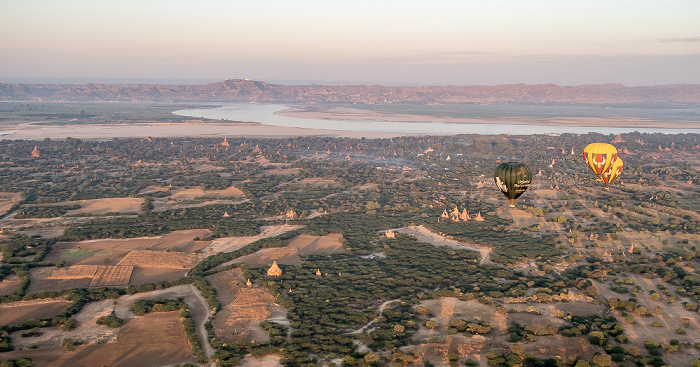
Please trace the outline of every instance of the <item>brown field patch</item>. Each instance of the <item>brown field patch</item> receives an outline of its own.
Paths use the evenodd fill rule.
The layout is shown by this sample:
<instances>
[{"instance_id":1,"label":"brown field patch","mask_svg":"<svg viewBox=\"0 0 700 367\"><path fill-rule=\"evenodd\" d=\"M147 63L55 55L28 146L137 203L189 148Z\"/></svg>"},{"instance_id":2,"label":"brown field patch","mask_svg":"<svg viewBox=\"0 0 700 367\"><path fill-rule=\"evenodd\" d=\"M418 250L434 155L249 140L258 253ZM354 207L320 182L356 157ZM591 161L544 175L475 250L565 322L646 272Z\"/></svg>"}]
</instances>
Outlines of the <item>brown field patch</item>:
<instances>
[{"instance_id":1,"label":"brown field patch","mask_svg":"<svg viewBox=\"0 0 700 367\"><path fill-rule=\"evenodd\" d=\"M330 234L321 237L302 234L291 240L287 247L293 247L298 249L301 254L308 255L326 253L331 253L346 252L340 240L343 236L340 234Z\"/></svg>"},{"instance_id":2,"label":"brown field patch","mask_svg":"<svg viewBox=\"0 0 700 367\"><path fill-rule=\"evenodd\" d=\"M88 214L97 215L113 212L120 213L141 213L141 205L143 202L143 198L133 197L126 197L124 198L109 198L97 199L83 200L71 202L60 203L61 205L80 204L81 208L69 211L65 214L67 215Z\"/></svg>"},{"instance_id":3,"label":"brown field patch","mask_svg":"<svg viewBox=\"0 0 700 367\"><path fill-rule=\"evenodd\" d=\"M139 194L148 194L152 193L161 192L161 191L166 192L171 189L169 187L161 186L148 186L140 191Z\"/></svg>"},{"instance_id":4,"label":"brown field patch","mask_svg":"<svg viewBox=\"0 0 700 367\"><path fill-rule=\"evenodd\" d=\"M506 219L512 219L513 221L512 227L517 228L528 227L541 222L540 218L537 217L530 213L525 212L527 211L511 208L509 209L497 209L496 212L499 217Z\"/></svg>"},{"instance_id":5,"label":"brown field patch","mask_svg":"<svg viewBox=\"0 0 700 367\"><path fill-rule=\"evenodd\" d=\"M265 170L264 173L266 175L297 175L302 170L299 168L274 168L276 169Z\"/></svg>"},{"instance_id":6,"label":"brown field patch","mask_svg":"<svg viewBox=\"0 0 700 367\"><path fill-rule=\"evenodd\" d=\"M173 365L180 363L195 363L196 359L192 356L179 316L179 311L160 313L153 313L130 320L122 327L116 343L92 344L76 346L74 351L65 353L51 365L68 367L79 366L89 367L104 365L128 367Z\"/></svg>"},{"instance_id":7,"label":"brown field patch","mask_svg":"<svg viewBox=\"0 0 700 367\"><path fill-rule=\"evenodd\" d=\"M89 278L93 278L93 277L97 271L99 266L95 265L75 265L67 267L57 268L50 273L45 279L54 279L65 280L72 279Z\"/></svg>"},{"instance_id":8,"label":"brown field patch","mask_svg":"<svg viewBox=\"0 0 700 367\"><path fill-rule=\"evenodd\" d=\"M274 296L265 289L245 286L240 269L235 269L217 273L206 278L217 291L217 298L223 306L215 316L213 322L215 335L226 343L232 343L242 341L269 341L269 335L258 326L261 320L273 318L278 322L286 320L286 310L274 304Z\"/></svg>"},{"instance_id":9,"label":"brown field patch","mask_svg":"<svg viewBox=\"0 0 700 367\"><path fill-rule=\"evenodd\" d=\"M0 192L0 215L7 213L14 204L19 202L21 198L21 193L7 192Z\"/></svg>"},{"instance_id":10,"label":"brown field patch","mask_svg":"<svg viewBox=\"0 0 700 367\"><path fill-rule=\"evenodd\" d=\"M134 266L100 266L97 270L90 285L92 287L121 286L128 286Z\"/></svg>"},{"instance_id":11,"label":"brown field patch","mask_svg":"<svg viewBox=\"0 0 700 367\"><path fill-rule=\"evenodd\" d=\"M20 284L20 280L18 276L14 274L10 274L0 281L0 296L9 295L14 293L18 288Z\"/></svg>"},{"instance_id":12,"label":"brown field patch","mask_svg":"<svg viewBox=\"0 0 700 367\"><path fill-rule=\"evenodd\" d=\"M175 189L173 191L169 198L180 201L185 200L192 200L198 198L228 198L233 197L240 198L245 197L245 194L239 189L233 186L222 190L204 190L198 187Z\"/></svg>"},{"instance_id":13,"label":"brown field patch","mask_svg":"<svg viewBox=\"0 0 700 367\"><path fill-rule=\"evenodd\" d=\"M180 269L158 268L146 268L134 267L129 281L129 285L139 285L164 281L173 281L184 277L189 269Z\"/></svg>"},{"instance_id":14,"label":"brown field patch","mask_svg":"<svg viewBox=\"0 0 700 367\"><path fill-rule=\"evenodd\" d=\"M260 226L260 234L255 236L233 237L219 238L211 242L212 243L202 250L208 254L212 253L229 252L237 250L260 239L278 236L278 235L303 227L298 225L284 225L266 226Z\"/></svg>"},{"instance_id":15,"label":"brown field patch","mask_svg":"<svg viewBox=\"0 0 700 367\"><path fill-rule=\"evenodd\" d=\"M198 237L205 237L211 235L211 231L207 229L194 229L192 230L185 230L175 231L164 235L153 243L148 249L151 250L168 250L166 249L176 248L182 251L189 252L193 252L202 249L211 243L211 241L195 241L194 239Z\"/></svg>"},{"instance_id":16,"label":"brown field patch","mask_svg":"<svg viewBox=\"0 0 700 367\"><path fill-rule=\"evenodd\" d=\"M0 326L4 326L13 325L25 321L41 318L51 318L72 303L61 298L55 298L49 299L26 301L22 301L4 304L0 304Z\"/></svg>"},{"instance_id":17,"label":"brown field patch","mask_svg":"<svg viewBox=\"0 0 700 367\"><path fill-rule=\"evenodd\" d=\"M283 357L276 355L268 355L263 357L257 358L251 358L253 357L243 359L239 365L241 367L280 367L283 365L279 362Z\"/></svg>"},{"instance_id":18,"label":"brown field patch","mask_svg":"<svg viewBox=\"0 0 700 367\"><path fill-rule=\"evenodd\" d=\"M118 264L124 266L132 266L144 268L177 269L189 269L195 266L203 257L201 254L190 254L178 252L155 251L145 250L133 250L126 255Z\"/></svg>"},{"instance_id":19,"label":"brown field patch","mask_svg":"<svg viewBox=\"0 0 700 367\"><path fill-rule=\"evenodd\" d=\"M545 197L551 199L556 199L559 191L558 191L554 189L536 189L532 192L540 196Z\"/></svg>"},{"instance_id":20,"label":"brown field patch","mask_svg":"<svg viewBox=\"0 0 700 367\"><path fill-rule=\"evenodd\" d=\"M136 249L146 249L154 244L161 237L150 237L148 238L120 239L95 240L76 242L59 242L53 245L52 249L45 259L45 261L63 261L70 265L115 265L129 252Z\"/></svg>"},{"instance_id":21,"label":"brown field patch","mask_svg":"<svg viewBox=\"0 0 700 367\"><path fill-rule=\"evenodd\" d=\"M240 257L230 263L244 263L249 266L254 267L269 266L276 260L278 264L289 265L299 265L302 263L301 256L315 254L344 252L345 250L340 241L342 235L338 234L330 234L322 237L316 236L304 235L300 235L291 240L286 247L280 248L264 248L252 254Z\"/></svg>"},{"instance_id":22,"label":"brown field patch","mask_svg":"<svg viewBox=\"0 0 700 367\"><path fill-rule=\"evenodd\" d=\"M61 279L49 279L53 271L58 268L53 267L39 267L30 269L30 283L26 294L40 293L38 292L63 290L75 288L85 288L89 287L92 280L91 278Z\"/></svg>"},{"instance_id":23,"label":"brown field patch","mask_svg":"<svg viewBox=\"0 0 700 367\"><path fill-rule=\"evenodd\" d=\"M338 186L337 185L339 184L334 180L318 178L307 178L300 180L298 183L301 185L307 185L307 184L312 187Z\"/></svg>"}]
</instances>

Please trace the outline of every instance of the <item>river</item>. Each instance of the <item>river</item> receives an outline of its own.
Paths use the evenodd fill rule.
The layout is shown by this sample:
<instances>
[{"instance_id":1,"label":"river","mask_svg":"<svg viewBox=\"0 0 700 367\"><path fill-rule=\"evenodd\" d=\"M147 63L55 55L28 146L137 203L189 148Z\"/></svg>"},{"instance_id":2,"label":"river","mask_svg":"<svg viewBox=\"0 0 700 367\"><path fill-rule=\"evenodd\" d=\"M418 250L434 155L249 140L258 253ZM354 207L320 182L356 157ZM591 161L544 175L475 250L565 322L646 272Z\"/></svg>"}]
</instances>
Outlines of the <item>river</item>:
<instances>
[{"instance_id":1,"label":"river","mask_svg":"<svg viewBox=\"0 0 700 367\"><path fill-rule=\"evenodd\" d=\"M172 112L177 115L201 118L258 123L274 126L347 131L390 132L421 134L509 134L522 135L556 133L575 133L584 134L590 132L613 134L633 132L674 134L683 133L700 133L700 120L697 128L672 128L650 127L643 128L629 127L562 126L522 124L488 123L489 118L483 119L484 123L454 123L430 122L430 115L425 115L425 121L408 122L390 121L349 121L301 118L283 116L275 113L291 108L290 106L275 104L228 104L221 107L208 109L185 109ZM503 112L509 117L524 110L528 118L538 117L538 108L514 106L515 110ZM567 118L571 117L571 112L582 107L557 106L562 117ZM551 118L555 110L549 108L541 110L541 118ZM665 116L659 116L659 109L648 109L649 113L656 120L663 120ZM605 107L590 107L595 116L606 113ZM627 117L639 118L638 115L644 113L644 109L637 108L635 114ZM668 114L668 124L672 125L677 116ZM696 109L691 109L687 116L695 117ZM495 114L491 119L498 119L499 115Z\"/></svg>"}]
</instances>

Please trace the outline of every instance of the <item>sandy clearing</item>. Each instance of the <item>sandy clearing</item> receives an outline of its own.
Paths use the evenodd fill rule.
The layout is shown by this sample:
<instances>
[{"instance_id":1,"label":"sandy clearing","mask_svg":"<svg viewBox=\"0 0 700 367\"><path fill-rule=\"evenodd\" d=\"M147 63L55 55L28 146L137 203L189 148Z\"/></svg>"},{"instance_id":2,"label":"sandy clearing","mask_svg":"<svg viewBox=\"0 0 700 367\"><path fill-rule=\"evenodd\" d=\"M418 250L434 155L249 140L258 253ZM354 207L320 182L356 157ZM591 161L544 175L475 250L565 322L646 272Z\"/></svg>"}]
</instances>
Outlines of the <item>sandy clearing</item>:
<instances>
[{"instance_id":1,"label":"sandy clearing","mask_svg":"<svg viewBox=\"0 0 700 367\"><path fill-rule=\"evenodd\" d=\"M0 215L7 213L13 205L19 202L21 198L21 193L7 192L0 192Z\"/></svg>"},{"instance_id":2,"label":"sandy clearing","mask_svg":"<svg viewBox=\"0 0 700 367\"><path fill-rule=\"evenodd\" d=\"M245 197L245 194L239 189L233 186L229 187L229 188L221 190L204 190L199 187L176 189L172 190L172 194L168 198L175 200L190 200L198 198L218 198L241 197Z\"/></svg>"},{"instance_id":3,"label":"sandy clearing","mask_svg":"<svg viewBox=\"0 0 700 367\"><path fill-rule=\"evenodd\" d=\"M241 367L280 367L283 365L279 362L283 357L276 355L266 355L268 356L257 358L247 358L243 359L239 365Z\"/></svg>"},{"instance_id":4,"label":"sandy clearing","mask_svg":"<svg viewBox=\"0 0 700 367\"><path fill-rule=\"evenodd\" d=\"M260 227L261 233L255 236L235 237L229 237L216 239L208 246L201 250L208 255L223 252L232 252L250 244L260 239L277 236L284 233L303 227L299 225L288 225L263 226ZM226 266L223 264L219 266Z\"/></svg>"},{"instance_id":5,"label":"sandy clearing","mask_svg":"<svg viewBox=\"0 0 700 367\"><path fill-rule=\"evenodd\" d=\"M0 281L0 295L9 295L13 293L18 289L20 284L20 280L18 276L14 274L10 274Z\"/></svg>"},{"instance_id":6,"label":"sandy clearing","mask_svg":"<svg viewBox=\"0 0 700 367\"><path fill-rule=\"evenodd\" d=\"M510 209L497 209L496 212L499 217L506 219L512 219L513 223L512 228L516 228L529 227L535 224L544 224L544 219L539 218L530 213L520 209L508 208Z\"/></svg>"},{"instance_id":7,"label":"sandy clearing","mask_svg":"<svg viewBox=\"0 0 700 367\"><path fill-rule=\"evenodd\" d=\"M121 328L117 343L93 344L77 346L73 352L64 354L62 358L57 361L55 365L68 367L81 366L90 367L105 364L111 366L154 366L171 365L181 363L195 363L196 359L191 353L179 316L179 311L159 313L152 313L142 317L130 320Z\"/></svg>"},{"instance_id":8,"label":"sandy clearing","mask_svg":"<svg viewBox=\"0 0 700 367\"><path fill-rule=\"evenodd\" d=\"M78 322L78 327L70 331L62 331L58 327L42 328L39 335L30 337L16 337L12 339L15 348L28 348L33 344L40 348L47 348L61 346L63 338L68 338L75 341L94 342L99 340L112 341L116 341L119 330L96 324L97 319L102 316L107 316L111 314L113 307L113 300L108 299L87 304L83 307L80 312L72 317ZM20 331L13 334L14 336L18 336L24 331Z\"/></svg>"},{"instance_id":9,"label":"sandy clearing","mask_svg":"<svg viewBox=\"0 0 700 367\"><path fill-rule=\"evenodd\" d=\"M300 235L291 240L286 247L280 248L264 248L252 254L240 257L228 263L243 263L249 266L254 267L270 266L276 260L278 264L289 265L300 265L302 262L301 256L325 253L337 253L346 251L340 242L341 234L330 234L322 237L306 235Z\"/></svg>"},{"instance_id":10,"label":"sandy clearing","mask_svg":"<svg viewBox=\"0 0 700 367\"><path fill-rule=\"evenodd\" d=\"M214 331L218 338L227 343L231 343L243 341L269 341L269 335L258 325L261 321L268 320L287 325L291 324L286 317L287 310L274 303L274 296L263 288L246 286L239 268L217 273L207 277L207 279L217 291L217 298L222 306L213 319Z\"/></svg>"},{"instance_id":11,"label":"sandy clearing","mask_svg":"<svg viewBox=\"0 0 700 367\"><path fill-rule=\"evenodd\" d=\"M77 204L81 205L81 208L68 211L65 216L84 214L98 215L111 212L124 213L141 213L141 205L143 202L143 198L131 197L126 197L124 198L115 198L93 199L58 203L55 205L66 205Z\"/></svg>"},{"instance_id":12,"label":"sandy clearing","mask_svg":"<svg viewBox=\"0 0 700 367\"><path fill-rule=\"evenodd\" d=\"M429 229L421 225L419 226L412 226L393 229L395 231L401 233L415 236L418 241L429 243L435 246L443 246L458 249L463 249L480 252L481 257L480 264L495 264L490 261L490 254L493 250L489 247L481 246L474 244L468 244L454 240L448 238L437 234L433 232Z\"/></svg>"}]
</instances>

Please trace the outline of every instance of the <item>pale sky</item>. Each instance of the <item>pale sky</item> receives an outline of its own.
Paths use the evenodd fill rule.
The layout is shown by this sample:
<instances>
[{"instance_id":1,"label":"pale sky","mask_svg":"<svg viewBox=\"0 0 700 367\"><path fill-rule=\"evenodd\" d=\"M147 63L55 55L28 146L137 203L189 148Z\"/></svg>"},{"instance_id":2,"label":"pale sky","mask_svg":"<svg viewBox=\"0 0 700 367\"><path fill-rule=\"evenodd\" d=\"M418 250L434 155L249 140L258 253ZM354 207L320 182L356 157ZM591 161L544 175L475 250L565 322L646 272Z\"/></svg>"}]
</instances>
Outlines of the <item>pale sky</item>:
<instances>
[{"instance_id":1,"label":"pale sky","mask_svg":"<svg viewBox=\"0 0 700 367\"><path fill-rule=\"evenodd\" d=\"M428 0L424 1L336 0L227 0L223 1L183 0L0 0L0 82L59 80L80 82L129 81L162 81L198 82L242 78L289 84L484 85L515 83L572 85L602 83L622 83L628 85L648 85L686 83L700 84L700 0Z\"/></svg>"}]
</instances>

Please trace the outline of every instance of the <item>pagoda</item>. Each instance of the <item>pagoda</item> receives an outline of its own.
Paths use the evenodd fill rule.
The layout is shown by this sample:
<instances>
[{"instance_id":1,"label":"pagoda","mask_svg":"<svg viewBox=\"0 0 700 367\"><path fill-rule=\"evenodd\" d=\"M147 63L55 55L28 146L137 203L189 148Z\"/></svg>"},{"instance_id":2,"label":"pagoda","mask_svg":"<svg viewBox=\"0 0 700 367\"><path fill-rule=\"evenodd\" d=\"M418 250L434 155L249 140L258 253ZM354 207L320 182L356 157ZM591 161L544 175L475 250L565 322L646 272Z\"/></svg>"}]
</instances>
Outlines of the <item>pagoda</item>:
<instances>
[{"instance_id":1,"label":"pagoda","mask_svg":"<svg viewBox=\"0 0 700 367\"><path fill-rule=\"evenodd\" d=\"M36 145L34 149L31 153L31 156L36 158L40 157L40 151L39 153L38 148Z\"/></svg>"},{"instance_id":2,"label":"pagoda","mask_svg":"<svg viewBox=\"0 0 700 367\"><path fill-rule=\"evenodd\" d=\"M277 264L275 260L271 266L268 270L266 275L271 276L278 277L282 275L282 271Z\"/></svg>"}]
</instances>

